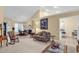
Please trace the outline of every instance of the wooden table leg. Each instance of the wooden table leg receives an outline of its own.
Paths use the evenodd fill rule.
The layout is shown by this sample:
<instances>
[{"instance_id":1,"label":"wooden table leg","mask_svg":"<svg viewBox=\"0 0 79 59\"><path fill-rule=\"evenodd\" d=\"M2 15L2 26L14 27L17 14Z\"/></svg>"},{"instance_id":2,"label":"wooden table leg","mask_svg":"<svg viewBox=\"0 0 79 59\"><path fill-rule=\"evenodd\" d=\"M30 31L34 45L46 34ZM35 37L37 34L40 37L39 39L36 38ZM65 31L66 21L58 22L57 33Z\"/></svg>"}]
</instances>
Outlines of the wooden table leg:
<instances>
[{"instance_id":1,"label":"wooden table leg","mask_svg":"<svg viewBox=\"0 0 79 59\"><path fill-rule=\"evenodd\" d=\"M68 48L66 44L64 47L64 53L67 53L67 50Z\"/></svg>"},{"instance_id":2,"label":"wooden table leg","mask_svg":"<svg viewBox=\"0 0 79 59\"><path fill-rule=\"evenodd\" d=\"M0 47L2 47L2 40L0 43Z\"/></svg>"},{"instance_id":3,"label":"wooden table leg","mask_svg":"<svg viewBox=\"0 0 79 59\"><path fill-rule=\"evenodd\" d=\"M79 45L77 45L76 48L76 52L79 53Z\"/></svg>"},{"instance_id":4,"label":"wooden table leg","mask_svg":"<svg viewBox=\"0 0 79 59\"><path fill-rule=\"evenodd\" d=\"M8 46L8 39L6 39L6 46Z\"/></svg>"}]
</instances>

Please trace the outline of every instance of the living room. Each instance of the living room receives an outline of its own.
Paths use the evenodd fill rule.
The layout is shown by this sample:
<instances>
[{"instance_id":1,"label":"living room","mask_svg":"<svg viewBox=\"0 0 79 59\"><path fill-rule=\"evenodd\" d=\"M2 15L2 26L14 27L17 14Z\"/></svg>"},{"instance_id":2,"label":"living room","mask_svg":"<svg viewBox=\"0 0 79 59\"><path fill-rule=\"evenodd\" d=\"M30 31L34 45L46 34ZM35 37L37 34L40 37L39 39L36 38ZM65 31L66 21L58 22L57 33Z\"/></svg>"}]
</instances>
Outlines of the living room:
<instances>
[{"instance_id":1,"label":"living room","mask_svg":"<svg viewBox=\"0 0 79 59\"><path fill-rule=\"evenodd\" d=\"M6 40L2 41L1 39L1 42L3 42L2 45L2 47L0 47L1 48L0 51L0 52L5 53L6 51L6 53L10 52L11 54L11 52L15 53L19 52L20 54L20 52L25 53L35 53L48 52L47 49L48 51L48 47L51 48L48 46L51 46L52 41L55 44L54 40L55 42L56 40L57 49L53 49L53 51L51 51L51 49L49 49L49 52L54 52L52 53L59 52L57 53L62 52L61 53L63 52L68 53L66 52L71 53L76 52L76 44L74 50L74 51L69 48L68 50L68 47L71 47L67 45L71 43L68 43L66 42L67 40L60 39L60 19L64 17L68 17L72 16L79 15L79 10L78 12L79 8L77 7L64 7L44 6L45 7L36 6L38 7L34 6L28 6L22 7L18 6L20 7L16 6L17 7L13 6L9 6L11 7L0 7L0 12L1 18L0 18L2 26L1 30L2 32L1 31L1 36L6 36L8 40L8 41ZM10 39L8 39L7 33L12 31L16 33L14 34L18 37L19 41L20 42L16 43L15 40L13 40L13 37L11 42ZM61 50L63 51L61 51L58 48L58 47L61 43L64 47L63 49L63 46ZM31 34L30 31L27 29L30 28L32 29ZM64 9L69 8L71 9L66 10ZM3 30L6 28L8 30ZM12 34L13 33L9 34L12 35ZM60 8L60 13L59 11ZM6 24L8 25L5 25Z\"/></svg>"}]
</instances>

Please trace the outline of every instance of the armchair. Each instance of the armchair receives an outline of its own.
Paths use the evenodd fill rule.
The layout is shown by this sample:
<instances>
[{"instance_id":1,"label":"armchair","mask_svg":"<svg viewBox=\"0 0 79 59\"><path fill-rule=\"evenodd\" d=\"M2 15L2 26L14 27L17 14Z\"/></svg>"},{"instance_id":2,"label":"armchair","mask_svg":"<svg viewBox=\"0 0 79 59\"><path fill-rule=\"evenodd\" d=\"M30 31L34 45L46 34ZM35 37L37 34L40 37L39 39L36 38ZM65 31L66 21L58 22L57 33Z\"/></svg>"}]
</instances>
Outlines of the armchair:
<instances>
[{"instance_id":1,"label":"armchair","mask_svg":"<svg viewBox=\"0 0 79 59\"><path fill-rule=\"evenodd\" d=\"M10 38L11 44L15 44L16 41L19 42L19 40L17 36L13 34L15 33L11 32L8 32L8 34Z\"/></svg>"}]
</instances>

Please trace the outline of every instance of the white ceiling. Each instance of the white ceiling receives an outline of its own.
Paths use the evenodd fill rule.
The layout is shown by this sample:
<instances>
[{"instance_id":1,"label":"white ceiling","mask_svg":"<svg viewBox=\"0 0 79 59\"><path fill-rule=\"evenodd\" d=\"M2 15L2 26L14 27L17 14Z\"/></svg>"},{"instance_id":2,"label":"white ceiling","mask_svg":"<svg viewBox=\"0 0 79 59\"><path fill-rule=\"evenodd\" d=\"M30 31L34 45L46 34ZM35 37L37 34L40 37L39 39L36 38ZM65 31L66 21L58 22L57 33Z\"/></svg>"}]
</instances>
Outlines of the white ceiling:
<instances>
[{"instance_id":1,"label":"white ceiling","mask_svg":"<svg viewBox=\"0 0 79 59\"><path fill-rule=\"evenodd\" d=\"M32 17L35 12L39 9L39 6L8 6L6 7L5 8L5 16L10 18L14 20L19 22L23 22L27 20L28 18Z\"/></svg>"},{"instance_id":2,"label":"white ceiling","mask_svg":"<svg viewBox=\"0 0 79 59\"><path fill-rule=\"evenodd\" d=\"M45 11L49 13L49 15L57 14L67 12L74 11L78 11L79 10L79 6L44 6L42 7L43 11Z\"/></svg>"},{"instance_id":3,"label":"white ceiling","mask_svg":"<svg viewBox=\"0 0 79 59\"><path fill-rule=\"evenodd\" d=\"M66 12L72 11L76 11L79 10L79 7L77 6L57 6L59 7L53 6L41 6L43 7L35 6L9 6L5 7L5 16L10 18L19 22L23 22L27 20L29 18L33 16L35 12L41 8L42 10L47 12L48 14L48 15L61 13Z\"/></svg>"}]
</instances>

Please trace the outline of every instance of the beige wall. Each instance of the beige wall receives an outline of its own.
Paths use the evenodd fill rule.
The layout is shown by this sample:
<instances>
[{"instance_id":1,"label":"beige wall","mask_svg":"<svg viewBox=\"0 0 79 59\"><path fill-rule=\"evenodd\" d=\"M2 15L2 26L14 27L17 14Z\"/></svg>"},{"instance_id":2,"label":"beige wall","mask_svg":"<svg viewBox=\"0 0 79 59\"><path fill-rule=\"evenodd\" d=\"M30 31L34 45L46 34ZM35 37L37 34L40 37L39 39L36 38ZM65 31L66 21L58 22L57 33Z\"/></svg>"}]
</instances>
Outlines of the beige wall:
<instances>
[{"instance_id":1,"label":"beige wall","mask_svg":"<svg viewBox=\"0 0 79 59\"><path fill-rule=\"evenodd\" d=\"M4 7L0 7L0 23L2 23L4 18L4 14L5 10L4 12Z\"/></svg>"},{"instance_id":2,"label":"beige wall","mask_svg":"<svg viewBox=\"0 0 79 59\"><path fill-rule=\"evenodd\" d=\"M39 12L40 10L39 14L41 19L42 16L43 17L47 16L51 13L45 11L45 10L40 8Z\"/></svg>"},{"instance_id":3,"label":"beige wall","mask_svg":"<svg viewBox=\"0 0 79 59\"><path fill-rule=\"evenodd\" d=\"M56 36L55 39L59 39L59 18L57 17L55 17L51 16L53 17L48 17L48 30L51 34Z\"/></svg>"},{"instance_id":4,"label":"beige wall","mask_svg":"<svg viewBox=\"0 0 79 59\"><path fill-rule=\"evenodd\" d=\"M3 23L3 19L4 19L4 13L5 11L4 11L4 7L2 7L0 6L0 24L2 24ZM3 34L3 30L2 30L2 34ZM1 31L0 31L0 34L1 34ZM1 30L1 29L0 29Z\"/></svg>"},{"instance_id":5,"label":"beige wall","mask_svg":"<svg viewBox=\"0 0 79 59\"><path fill-rule=\"evenodd\" d=\"M35 20L36 29L36 33L40 32L41 31L47 31L51 33L51 34L56 36L55 40L56 39L59 39L59 18L51 16L52 17L47 17L48 19L48 30L41 30L40 27L40 19L36 21Z\"/></svg>"},{"instance_id":6,"label":"beige wall","mask_svg":"<svg viewBox=\"0 0 79 59\"><path fill-rule=\"evenodd\" d=\"M50 17L46 17L44 18L48 18L48 30L41 30L40 27L40 18L37 22L37 26L38 28L37 32L43 31L47 31L51 33L51 34L56 36L55 39L59 39L59 18L57 17L50 16L52 17L48 16Z\"/></svg>"}]
</instances>

